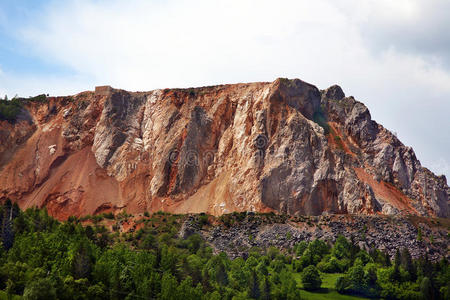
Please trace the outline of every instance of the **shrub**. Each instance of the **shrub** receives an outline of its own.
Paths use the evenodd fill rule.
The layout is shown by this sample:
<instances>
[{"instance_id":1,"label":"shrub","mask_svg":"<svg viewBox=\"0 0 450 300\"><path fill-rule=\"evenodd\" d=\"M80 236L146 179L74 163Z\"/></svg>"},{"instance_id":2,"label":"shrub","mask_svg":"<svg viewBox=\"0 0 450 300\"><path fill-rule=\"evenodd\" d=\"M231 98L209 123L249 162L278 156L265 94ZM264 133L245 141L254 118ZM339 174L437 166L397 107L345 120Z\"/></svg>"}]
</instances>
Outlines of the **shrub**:
<instances>
[{"instance_id":1,"label":"shrub","mask_svg":"<svg viewBox=\"0 0 450 300\"><path fill-rule=\"evenodd\" d=\"M56 291L53 285L53 284L49 278L41 278L43 279L39 279L32 281L30 281L24 291L23 299L37 299L35 300L42 299L56 299Z\"/></svg>"},{"instance_id":2,"label":"shrub","mask_svg":"<svg viewBox=\"0 0 450 300\"><path fill-rule=\"evenodd\" d=\"M323 128L324 130L324 134L326 135L330 133L330 126L328 125L326 116L324 112L323 112L321 108L320 110L315 112L313 116L313 121Z\"/></svg>"},{"instance_id":3,"label":"shrub","mask_svg":"<svg viewBox=\"0 0 450 300\"><path fill-rule=\"evenodd\" d=\"M113 216L115 215L111 212L107 213L104 213L104 218L112 220L112 218L113 220L115 216Z\"/></svg>"},{"instance_id":4,"label":"shrub","mask_svg":"<svg viewBox=\"0 0 450 300\"><path fill-rule=\"evenodd\" d=\"M278 273L285 268L285 263L284 265L283 261L276 259L278 260L273 260L270 264L270 266L274 271Z\"/></svg>"},{"instance_id":5,"label":"shrub","mask_svg":"<svg viewBox=\"0 0 450 300\"><path fill-rule=\"evenodd\" d=\"M321 261L317 266L320 271L326 273L334 273L341 272L342 270L338 260L334 257L332 257L327 261Z\"/></svg>"},{"instance_id":6,"label":"shrub","mask_svg":"<svg viewBox=\"0 0 450 300\"><path fill-rule=\"evenodd\" d=\"M47 102L47 96L44 94L40 94L42 95L38 95L33 97L31 97L26 100L33 102L38 102L43 103Z\"/></svg>"},{"instance_id":7,"label":"shrub","mask_svg":"<svg viewBox=\"0 0 450 300\"><path fill-rule=\"evenodd\" d=\"M359 258L357 259L356 259L354 264L349 270L348 274L352 287L353 290L357 291L362 289L364 284L364 273L363 264Z\"/></svg>"},{"instance_id":8,"label":"shrub","mask_svg":"<svg viewBox=\"0 0 450 300\"><path fill-rule=\"evenodd\" d=\"M207 225L209 224L208 215L207 215L203 213L201 214L200 214L198 218L199 222L200 225L202 226Z\"/></svg>"},{"instance_id":9,"label":"shrub","mask_svg":"<svg viewBox=\"0 0 450 300\"><path fill-rule=\"evenodd\" d=\"M304 241L302 241L294 246L294 250L296 255L299 256L303 255L304 252L308 246L308 243Z\"/></svg>"},{"instance_id":10,"label":"shrub","mask_svg":"<svg viewBox=\"0 0 450 300\"><path fill-rule=\"evenodd\" d=\"M5 120L9 122L12 122L16 120L18 115L21 111L22 109L22 105L19 100L14 99L10 101L4 100L0 100L0 120Z\"/></svg>"},{"instance_id":11,"label":"shrub","mask_svg":"<svg viewBox=\"0 0 450 300\"><path fill-rule=\"evenodd\" d=\"M344 236L340 235L337 239L335 244L332 250L332 253L336 258L340 259L344 258L348 258L349 256L351 246L350 244Z\"/></svg>"},{"instance_id":12,"label":"shrub","mask_svg":"<svg viewBox=\"0 0 450 300\"><path fill-rule=\"evenodd\" d=\"M315 266L309 265L311 266L306 267L303 271L301 278L303 285L306 290L315 290L319 289L322 283L319 272Z\"/></svg>"},{"instance_id":13,"label":"shrub","mask_svg":"<svg viewBox=\"0 0 450 300\"><path fill-rule=\"evenodd\" d=\"M287 232L286 235L286 239L288 239L288 240L292 239L292 233L291 232Z\"/></svg>"},{"instance_id":14,"label":"shrub","mask_svg":"<svg viewBox=\"0 0 450 300\"><path fill-rule=\"evenodd\" d=\"M365 275L364 275L366 283L369 285L373 286L376 284L377 278L377 266L373 263L368 263L364 268Z\"/></svg>"},{"instance_id":15,"label":"shrub","mask_svg":"<svg viewBox=\"0 0 450 300\"><path fill-rule=\"evenodd\" d=\"M276 256L279 255L279 251L278 248L274 247L275 246L270 246L267 251L267 253L268 257L272 260L275 259Z\"/></svg>"},{"instance_id":16,"label":"shrub","mask_svg":"<svg viewBox=\"0 0 450 300\"><path fill-rule=\"evenodd\" d=\"M422 294L425 299L431 299L433 296L431 283L429 278L428 277L424 277L421 282L420 285L420 289Z\"/></svg>"},{"instance_id":17,"label":"shrub","mask_svg":"<svg viewBox=\"0 0 450 300\"><path fill-rule=\"evenodd\" d=\"M322 257L329 252L329 246L323 241L318 239L313 241L308 245L308 248L314 256L317 255L321 257ZM319 261L315 262L318 263L318 262Z\"/></svg>"},{"instance_id":18,"label":"shrub","mask_svg":"<svg viewBox=\"0 0 450 300\"><path fill-rule=\"evenodd\" d=\"M372 258L369 255L366 251L360 251L356 256L357 259L358 257L361 261L363 265L365 265L370 262L373 262Z\"/></svg>"},{"instance_id":19,"label":"shrub","mask_svg":"<svg viewBox=\"0 0 450 300\"><path fill-rule=\"evenodd\" d=\"M341 276L340 278L339 276L335 284L335 288L337 292L342 294L346 292L350 285L350 283L347 277L345 276Z\"/></svg>"}]
</instances>

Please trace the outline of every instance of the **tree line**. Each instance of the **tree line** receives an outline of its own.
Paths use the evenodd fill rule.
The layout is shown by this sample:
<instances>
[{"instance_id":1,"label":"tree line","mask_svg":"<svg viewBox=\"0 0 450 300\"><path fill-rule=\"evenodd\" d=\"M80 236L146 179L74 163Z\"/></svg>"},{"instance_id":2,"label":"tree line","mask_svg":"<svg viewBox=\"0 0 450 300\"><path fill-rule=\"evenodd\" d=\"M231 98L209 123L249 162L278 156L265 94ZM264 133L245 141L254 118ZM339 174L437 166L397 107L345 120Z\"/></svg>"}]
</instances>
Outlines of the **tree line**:
<instances>
[{"instance_id":1,"label":"tree line","mask_svg":"<svg viewBox=\"0 0 450 300\"><path fill-rule=\"evenodd\" d=\"M232 299L302 299L302 289L313 291L320 289L322 284L321 273L341 273L335 285L339 293L390 299L449 299L450 267L445 259L437 263L430 262L426 256L414 261L406 248L398 252L392 262L388 254L375 249L367 252L340 235L333 245L321 240L309 242L302 241L286 252L271 246L266 249L251 248L245 257L231 259L224 253L216 253L197 233L183 239L177 235L185 216L162 213L146 214L142 219L138 230L131 232L122 232L108 228L101 224L102 217L98 217L89 225L83 224L78 218L72 217L67 221L59 222L48 215L46 210L33 208L22 211L8 200L0 209L0 229L2 246L0 250L0 288L9 295L21 295L25 299ZM131 217L125 213L115 216L108 214L105 220L113 222ZM208 226L208 217L200 214L196 219L200 226Z\"/></svg>"}]
</instances>

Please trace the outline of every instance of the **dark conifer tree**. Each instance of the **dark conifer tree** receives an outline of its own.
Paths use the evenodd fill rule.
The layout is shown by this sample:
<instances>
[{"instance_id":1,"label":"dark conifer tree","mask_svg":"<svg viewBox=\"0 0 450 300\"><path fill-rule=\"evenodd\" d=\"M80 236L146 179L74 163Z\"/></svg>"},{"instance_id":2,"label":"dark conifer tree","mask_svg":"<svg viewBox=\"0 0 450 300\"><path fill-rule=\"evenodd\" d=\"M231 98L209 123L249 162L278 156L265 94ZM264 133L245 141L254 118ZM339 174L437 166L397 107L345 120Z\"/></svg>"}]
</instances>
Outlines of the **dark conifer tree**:
<instances>
[{"instance_id":1,"label":"dark conifer tree","mask_svg":"<svg viewBox=\"0 0 450 300\"><path fill-rule=\"evenodd\" d=\"M403 248L401 255L401 266L409 273L411 282L412 281L415 281L417 277L417 274L416 269L413 263L411 255L408 249L407 248Z\"/></svg>"},{"instance_id":2,"label":"dark conifer tree","mask_svg":"<svg viewBox=\"0 0 450 300\"><path fill-rule=\"evenodd\" d=\"M401 259L401 255L399 249L397 249L394 260L394 271L392 277L393 277L392 279L396 281L401 281L400 271Z\"/></svg>"},{"instance_id":3,"label":"dark conifer tree","mask_svg":"<svg viewBox=\"0 0 450 300\"><path fill-rule=\"evenodd\" d=\"M259 299L261 294L260 292L258 276L254 268L253 270L252 268L251 273L249 280L249 296L254 299Z\"/></svg>"}]
</instances>

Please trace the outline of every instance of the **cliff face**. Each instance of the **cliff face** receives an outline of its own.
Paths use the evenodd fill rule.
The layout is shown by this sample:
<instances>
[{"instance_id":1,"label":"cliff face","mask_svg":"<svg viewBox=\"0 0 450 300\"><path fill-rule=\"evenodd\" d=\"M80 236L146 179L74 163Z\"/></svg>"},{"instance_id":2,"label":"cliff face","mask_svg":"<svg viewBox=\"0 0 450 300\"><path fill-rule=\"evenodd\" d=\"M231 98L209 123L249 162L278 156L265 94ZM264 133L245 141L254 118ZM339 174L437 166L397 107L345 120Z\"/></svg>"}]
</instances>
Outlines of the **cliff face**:
<instances>
[{"instance_id":1,"label":"cliff face","mask_svg":"<svg viewBox=\"0 0 450 300\"><path fill-rule=\"evenodd\" d=\"M125 209L130 213L161 210L179 213L206 212L217 215L233 211L277 211L290 214L355 213L412 214L449 217L448 203L450 191L444 176L438 177L420 165L412 149L403 145L394 135L371 119L368 109L361 103L343 93L340 87L334 86L324 91L300 80L278 79L271 83L251 83L187 89L169 89L146 92L131 92L105 88L68 97L47 98L46 103L29 103L15 124L0 122L0 200L11 199L22 207L45 206L57 218Z\"/></svg>"}]
</instances>

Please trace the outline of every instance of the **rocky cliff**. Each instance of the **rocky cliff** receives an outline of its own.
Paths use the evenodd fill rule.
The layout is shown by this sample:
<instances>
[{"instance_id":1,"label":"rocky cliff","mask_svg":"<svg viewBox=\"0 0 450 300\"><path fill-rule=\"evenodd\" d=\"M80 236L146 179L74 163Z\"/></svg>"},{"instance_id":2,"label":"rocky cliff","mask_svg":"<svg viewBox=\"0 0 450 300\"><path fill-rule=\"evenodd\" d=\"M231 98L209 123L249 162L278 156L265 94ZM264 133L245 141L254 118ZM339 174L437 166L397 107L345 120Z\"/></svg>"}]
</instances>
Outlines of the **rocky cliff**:
<instances>
[{"instance_id":1,"label":"rocky cliff","mask_svg":"<svg viewBox=\"0 0 450 300\"><path fill-rule=\"evenodd\" d=\"M178 213L205 212L217 215L233 211L275 211L291 214L319 215L324 213L405 214L447 217L450 190L444 176L438 177L420 164L411 148L405 146L390 132L372 120L368 108L351 97L346 97L340 87L333 86L323 91L301 80L278 79L271 83L251 83L184 89L168 89L145 92L130 92L103 87L69 97L49 97L44 101L27 101L16 121L0 121L0 200L11 199L23 207L46 206L52 215L62 219L72 215L81 215L126 209L129 213L162 210Z\"/></svg>"}]
</instances>

